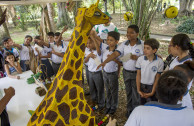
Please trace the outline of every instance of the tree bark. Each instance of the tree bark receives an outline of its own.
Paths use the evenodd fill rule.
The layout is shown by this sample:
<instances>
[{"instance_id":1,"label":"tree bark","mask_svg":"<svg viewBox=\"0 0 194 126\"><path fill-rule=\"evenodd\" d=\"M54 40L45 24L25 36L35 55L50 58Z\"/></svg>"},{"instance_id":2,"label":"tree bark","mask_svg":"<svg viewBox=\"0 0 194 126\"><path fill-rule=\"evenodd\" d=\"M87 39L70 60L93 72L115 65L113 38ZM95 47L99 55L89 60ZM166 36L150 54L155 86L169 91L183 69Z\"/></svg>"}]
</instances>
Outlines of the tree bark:
<instances>
[{"instance_id":1,"label":"tree bark","mask_svg":"<svg viewBox=\"0 0 194 126\"><path fill-rule=\"evenodd\" d=\"M112 0L113 8L113 14L115 14L115 0Z\"/></svg>"},{"instance_id":2,"label":"tree bark","mask_svg":"<svg viewBox=\"0 0 194 126\"><path fill-rule=\"evenodd\" d=\"M179 7L180 7L179 11L180 13L184 13L186 11L191 12L192 10L192 4L194 0L179 0Z\"/></svg>"},{"instance_id":3,"label":"tree bark","mask_svg":"<svg viewBox=\"0 0 194 126\"><path fill-rule=\"evenodd\" d=\"M50 20L51 31L55 33L56 31L56 25L55 25L53 11L54 11L53 7L51 3L48 3L47 6L48 12L49 22Z\"/></svg>"},{"instance_id":4,"label":"tree bark","mask_svg":"<svg viewBox=\"0 0 194 126\"><path fill-rule=\"evenodd\" d=\"M3 36L11 37L10 36L10 35L9 31L7 27L7 25L8 24L4 23L2 24L4 29L4 33ZM3 12L1 6L0 7L0 14L1 16Z\"/></svg>"},{"instance_id":5,"label":"tree bark","mask_svg":"<svg viewBox=\"0 0 194 126\"><path fill-rule=\"evenodd\" d=\"M12 6L7 6L9 15L10 15L10 17L12 20L14 26L16 26L17 25L16 20L17 20L15 8Z\"/></svg>"},{"instance_id":6,"label":"tree bark","mask_svg":"<svg viewBox=\"0 0 194 126\"><path fill-rule=\"evenodd\" d=\"M127 1L126 0L122 0L122 2L124 6L126 11L130 11L129 8L128 4L127 6Z\"/></svg>"}]
</instances>

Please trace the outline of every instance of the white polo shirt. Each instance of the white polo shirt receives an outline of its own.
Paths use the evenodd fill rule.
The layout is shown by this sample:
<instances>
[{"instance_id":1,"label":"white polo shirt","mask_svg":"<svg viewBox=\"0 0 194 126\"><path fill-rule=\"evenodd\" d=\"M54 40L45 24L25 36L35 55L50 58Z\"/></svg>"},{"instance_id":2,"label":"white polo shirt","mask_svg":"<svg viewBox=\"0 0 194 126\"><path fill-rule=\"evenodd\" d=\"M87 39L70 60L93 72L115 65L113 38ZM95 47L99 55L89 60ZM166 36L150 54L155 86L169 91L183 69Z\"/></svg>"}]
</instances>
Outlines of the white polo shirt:
<instances>
[{"instance_id":1,"label":"white polo shirt","mask_svg":"<svg viewBox=\"0 0 194 126\"><path fill-rule=\"evenodd\" d=\"M190 109L182 107L180 106L182 105L169 105L156 102L151 102L147 103L143 106L139 106L134 109L127 121L125 125L126 126L194 126L194 111Z\"/></svg>"},{"instance_id":2,"label":"white polo shirt","mask_svg":"<svg viewBox=\"0 0 194 126\"><path fill-rule=\"evenodd\" d=\"M43 46L43 48L41 52L40 52L42 56L45 56L52 51L52 49L45 46ZM36 50L34 48L34 53L37 57L38 54ZM41 58L41 60L45 60L49 58Z\"/></svg>"},{"instance_id":3,"label":"white polo shirt","mask_svg":"<svg viewBox=\"0 0 194 126\"><path fill-rule=\"evenodd\" d=\"M161 73L163 72L164 64L163 60L156 55L155 56L153 60L153 61L150 62L147 58L146 56L142 56L138 58L136 65L136 68L140 70L141 70L141 83L149 85L153 85L154 81L155 81L155 77L157 73Z\"/></svg>"},{"instance_id":4,"label":"white polo shirt","mask_svg":"<svg viewBox=\"0 0 194 126\"><path fill-rule=\"evenodd\" d=\"M53 46L54 51L58 52L59 53L65 53L65 52L67 48L68 43L67 45L64 41L62 44L58 46L55 44ZM59 64L62 62L63 58L63 57L58 56L54 54L52 54L51 57L52 62Z\"/></svg>"},{"instance_id":5,"label":"white polo shirt","mask_svg":"<svg viewBox=\"0 0 194 126\"><path fill-rule=\"evenodd\" d=\"M15 48L11 48L11 50L6 50L8 49L4 48L3 57L5 57L6 52L10 52L13 53L16 58L19 57L19 53L18 52Z\"/></svg>"},{"instance_id":6,"label":"white polo shirt","mask_svg":"<svg viewBox=\"0 0 194 126\"><path fill-rule=\"evenodd\" d=\"M103 69L104 71L109 73L113 72L117 72L118 70L118 65L115 61L111 61L107 63L106 64ZM102 43L101 47L101 51L102 57L103 62L108 58L107 55L111 55L114 51L109 51L109 46L106 44Z\"/></svg>"},{"instance_id":7,"label":"white polo shirt","mask_svg":"<svg viewBox=\"0 0 194 126\"><path fill-rule=\"evenodd\" d=\"M30 60L29 50L30 47L31 52L32 51L32 47L30 45L29 47L28 49L28 47L23 44L19 44L23 47L19 50L20 56L20 60Z\"/></svg>"},{"instance_id":8,"label":"white polo shirt","mask_svg":"<svg viewBox=\"0 0 194 126\"><path fill-rule=\"evenodd\" d=\"M86 47L85 50L85 54L84 59L91 53L90 49ZM88 66L88 61L87 63L84 64Z\"/></svg>"},{"instance_id":9,"label":"white polo shirt","mask_svg":"<svg viewBox=\"0 0 194 126\"><path fill-rule=\"evenodd\" d=\"M144 43L143 41L138 39L137 45L136 43L134 46L132 46L130 45L130 41L128 40L124 42L120 45L118 47L116 50L117 51L122 55L120 56L125 56L127 54L132 53L132 54L137 56L141 56L143 55ZM129 59L128 61L124 62L123 63L123 68L127 70L134 71L136 71L135 64L136 66L136 60Z\"/></svg>"},{"instance_id":10,"label":"white polo shirt","mask_svg":"<svg viewBox=\"0 0 194 126\"><path fill-rule=\"evenodd\" d=\"M88 70L91 72L97 72L102 70L101 66L98 70L96 70L97 66L95 60L93 58L89 58L88 65ZM92 51L94 55L96 55L97 60L100 61L101 61L102 57L101 59L101 56L99 56L96 50L92 50L91 52L90 50L90 54Z\"/></svg>"},{"instance_id":11,"label":"white polo shirt","mask_svg":"<svg viewBox=\"0 0 194 126\"><path fill-rule=\"evenodd\" d=\"M192 60L192 59L189 55L185 57L179 60L178 61L178 56L172 61L170 65L169 70L173 69L175 66L182 64L186 61Z\"/></svg>"}]
</instances>

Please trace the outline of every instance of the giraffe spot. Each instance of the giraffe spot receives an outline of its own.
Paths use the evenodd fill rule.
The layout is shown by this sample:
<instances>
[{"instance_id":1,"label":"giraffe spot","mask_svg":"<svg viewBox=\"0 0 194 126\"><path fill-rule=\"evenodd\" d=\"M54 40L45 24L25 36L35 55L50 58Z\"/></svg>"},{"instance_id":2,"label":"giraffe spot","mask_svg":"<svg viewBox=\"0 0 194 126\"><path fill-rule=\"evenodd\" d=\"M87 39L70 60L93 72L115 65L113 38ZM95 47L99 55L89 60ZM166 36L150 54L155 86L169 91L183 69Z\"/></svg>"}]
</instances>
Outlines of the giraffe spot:
<instances>
[{"instance_id":1,"label":"giraffe spot","mask_svg":"<svg viewBox=\"0 0 194 126\"><path fill-rule=\"evenodd\" d=\"M80 94L80 99L83 100L84 100L82 91Z\"/></svg>"},{"instance_id":2,"label":"giraffe spot","mask_svg":"<svg viewBox=\"0 0 194 126\"><path fill-rule=\"evenodd\" d=\"M77 47L78 46L82 43L83 39L83 38L84 37L80 36L76 43Z\"/></svg>"},{"instance_id":3,"label":"giraffe spot","mask_svg":"<svg viewBox=\"0 0 194 126\"><path fill-rule=\"evenodd\" d=\"M36 112L31 118L31 122L33 122L38 118L36 114Z\"/></svg>"},{"instance_id":4,"label":"giraffe spot","mask_svg":"<svg viewBox=\"0 0 194 126\"><path fill-rule=\"evenodd\" d=\"M72 109L71 116L72 120L76 118L77 116L77 110L75 108L73 111Z\"/></svg>"},{"instance_id":5,"label":"giraffe spot","mask_svg":"<svg viewBox=\"0 0 194 126\"><path fill-rule=\"evenodd\" d=\"M79 33L76 29L75 31L75 38L77 39L79 35Z\"/></svg>"},{"instance_id":6,"label":"giraffe spot","mask_svg":"<svg viewBox=\"0 0 194 126\"><path fill-rule=\"evenodd\" d=\"M69 94L69 99L73 99L72 100L76 98L77 96L77 91L76 87L74 87L70 89Z\"/></svg>"},{"instance_id":7,"label":"giraffe spot","mask_svg":"<svg viewBox=\"0 0 194 126\"><path fill-rule=\"evenodd\" d=\"M69 46L68 46L65 52L66 53L68 53L69 49Z\"/></svg>"},{"instance_id":8,"label":"giraffe spot","mask_svg":"<svg viewBox=\"0 0 194 126\"><path fill-rule=\"evenodd\" d=\"M85 52L85 43L83 43L80 47L80 49L83 51L81 52Z\"/></svg>"},{"instance_id":9,"label":"giraffe spot","mask_svg":"<svg viewBox=\"0 0 194 126\"><path fill-rule=\"evenodd\" d=\"M51 126L51 124L45 124L42 126Z\"/></svg>"},{"instance_id":10,"label":"giraffe spot","mask_svg":"<svg viewBox=\"0 0 194 126\"><path fill-rule=\"evenodd\" d=\"M77 70L80 66L82 62L82 58L81 58L75 63L75 67Z\"/></svg>"},{"instance_id":11,"label":"giraffe spot","mask_svg":"<svg viewBox=\"0 0 194 126\"><path fill-rule=\"evenodd\" d=\"M61 64L59 71L61 71L65 66L65 62L63 61Z\"/></svg>"},{"instance_id":12,"label":"giraffe spot","mask_svg":"<svg viewBox=\"0 0 194 126\"><path fill-rule=\"evenodd\" d=\"M78 100L71 102L72 106L75 107L77 106L78 102Z\"/></svg>"},{"instance_id":13,"label":"giraffe spot","mask_svg":"<svg viewBox=\"0 0 194 126\"><path fill-rule=\"evenodd\" d=\"M58 77L59 81L60 80L62 76L64 71L62 71L60 75Z\"/></svg>"},{"instance_id":14,"label":"giraffe spot","mask_svg":"<svg viewBox=\"0 0 194 126\"><path fill-rule=\"evenodd\" d=\"M76 75L76 78L79 79L81 74L81 71L79 69Z\"/></svg>"},{"instance_id":15,"label":"giraffe spot","mask_svg":"<svg viewBox=\"0 0 194 126\"><path fill-rule=\"evenodd\" d=\"M46 103L46 101L44 101L39 107L38 112L39 112L45 107Z\"/></svg>"},{"instance_id":16,"label":"giraffe spot","mask_svg":"<svg viewBox=\"0 0 194 126\"><path fill-rule=\"evenodd\" d=\"M69 81L71 80L74 74L72 70L71 69L67 69L64 73L63 75L63 79Z\"/></svg>"},{"instance_id":17,"label":"giraffe spot","mask_svg":"<svg viewBox=\"0 0 194 126\"><path fill-rule=\"evenodd\" d=\"M45 116L45 119L50 121L53 122L56 120L57 116L58 116L56 112L50 110L48 111L47 112Z\"/></svg>"},{"instance_id":18,"label":"giraffe spot","mask_svg":"<svg viewBox=\"0 0 194 126\"><path fill-rule=\"evenodd\" d=\"M39 124L41 122L44 116L44 114L42 112L39 117L38 122Z\"/></svg>"},{"instance_id":19,"label":"giraffe spot","mask_svg":"<svg viewBox=\"0 0 194 126\"><path fill-rule=\"evenodd\" d=\"M95 116L94 112L92 110L91 112L91 116Z\"/></svg>"},{"instance_id":20,"label":"giraffe spot","mask_svg":"<svg viewBox=\"0 0 194 126\"><path fill-rule=\"evenodd\" d=\"M71 38L69 42L72 42L73 38L73 36L71 36Z\"/></svg>"},{"instance_id":21,"label":"giraffe spot","mask_svg":"<svg viewBox=\"0 0 194 126\"><path fill-rule=\"evenodd\" d=\"M91 118L89 124L89 126L94 126L94 118Z\"/></svg>"},{"instance_id":22,"label":"giraffe spot","mask_svg":"<svg viewBox=\"0 0 194 126\"><path fill-rule=\"evenodd\" d=\"M90 109L88 105L89 104L86 104L85 111L88 113L90 113Z\"/></svg>"},{"instance_id":23,"label":"giraffe spot","mask_svg":"<svg viewBox=\"0 0 194 126\"><path fill-rule=\"evenodd\" d=\"M82 80L80 81L74 80L72 83L81 87L82 87Z\"/></svg>"},{"instance_id":24,"label":"giraffe spot","mask_svg":"<svg viewBox=\"0 0 194 126\"><path fill-rule=\"evenodd\" d=\"M72 68L74 64L74 60L71 60L71 66Z\"/></svg>"},{"instance_id":25,"label":"giraffe spot","mask_svg":"<svg viewBox=\"0 0 194 126\"><path fill-rule=\"evenodd\" d=\"M50 89L48 92L47 98L54 92L57 86L57 81L58 81L56 77L55 80L54 80L52 85L54 86L51 88Z\"/></svg>"},{"instance_id":26,"label":"giraffe spot","mask_svg":"<svg viewBox=\"0 0 194 126\"><path fill-rule=\"evenodd\" d=\"M74 55L77 59L79 56L79 55L77 51L77 50L74 51Z\"/></svg>"},{"instance_id":27,"label":"giraffe spot","mask_svg":"<svg viewBox=\"0 0 194 126\"><path fill-rule=\"evenodd\" d=\"M35 126L36 126L36 124L32 125Z\"/></svg>"},{"instance_id":28,"label":"giraffe spot","mask_svg":"<svg viewBox=\"0 0 194 126\"><path fill-rule=\"evenodd\" d=\"M58 87L55 95L55 97L58 103L61 102L62 98L65 96L68 90L68 85L66 85L61 91Z\"/></svg>"},{"instance_id":29,"label":"giraffe spot","mask_svg":"<svg viewBox=\"0 0 194 126\"><path fill-rule=\"evenodd\" d=\"M70 48L72 49L74 45L75 41L73 41Z\"/></svg>"},{"instance_id":30,"label":"giraffe spot","mask_svg":"<svg viewBox=\"0 0 194 126\"><path fill-rule=\"evenodd\" d=\"M80 16L82 13L82 9L80 12Z\"/></svg>"},{"instance_id":31,"label":"giraffe spot","mask_svg":"<svg viewBox=\"0 0 194 126\"><path fill-rule=\"evenodd\" d=\"M68 52L66 59L66 63L68 63L70 52Z\"/></svg>"},{"instance_id":32,"label":"giraffe spot","mask_svg":"<svg viewBox=\"0 0 194 126\"><path fill-rule=\"evenodd\" d=\"M67 105L69 104L63 103L59 105L58 108L60 114L63 118L64 119L66 124L69 124L70 114L70 107Z\"/></svg>"},{"instance_id":33,"label":"giraffe spot","mask_svg":"<svg viewBox=\"0 0 194 126\"><path fill-rule=\"evenodd\" d=\"M45 110L45 112L50 105L53 100L53 97L51 97L48 101L47 99L47 104Z\"/></svg>"},{"instance_id":34,"label":"giraffe spot","mask_svg":"<svg viewBox=\"0 0 194 126\"><path fill-rule=\"evenodd\" d=\"M86 35L89 36L89 35L91 31L92 30L89 30Z\"/></svg>"},{"instance_id":35,"label":"giraffe spot","mask_svg":"<svg viewBox=\"0 0 194 126\"><path fill-rule=\"evenodd\" d=\"M84 105L82 101L79 102L79 107L78 107L81 112L83 111L83 109Z\"/></svg>"},{"instance_id":36,"label":"giraffe spot","mask_svg":"<svg viewBox=\"0 0 194 126\"><path fill-rule=\"evenodd\" d=\"M86 124L84 123L88 120L88 116L83 114L81 114L79 119L82 124Z\"/></svg>"},{"instance_id":37,"label":"giraffe spot","mask_svg":"<svg viewBox=\"0 0 194 126\"><path fill-rule=\"evenodd\" d=\"M55 126L65 126L65 125L61 119L59 119Z\"/></svg>"}]
</instances>

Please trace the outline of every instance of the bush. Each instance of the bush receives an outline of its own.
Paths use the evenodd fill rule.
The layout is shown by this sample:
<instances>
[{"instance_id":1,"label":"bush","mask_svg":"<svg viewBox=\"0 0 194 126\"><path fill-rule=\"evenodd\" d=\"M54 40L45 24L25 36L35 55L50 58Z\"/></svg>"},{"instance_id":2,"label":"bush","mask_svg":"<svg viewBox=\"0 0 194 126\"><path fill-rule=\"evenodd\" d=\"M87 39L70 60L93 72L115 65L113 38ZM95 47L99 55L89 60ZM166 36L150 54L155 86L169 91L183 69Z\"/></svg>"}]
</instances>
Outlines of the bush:
<instances>
[{"instance_id":1,"label":"bush","mask_svg":"<svg viewBox=\"0 0 194 126\"><path fill-rule=\"evenodd\" d=\"M190 34L194 34L194 19L189 19L187 20L177 27L176 30L178 32L186 33Z\"/></svg>"}]
</instances>

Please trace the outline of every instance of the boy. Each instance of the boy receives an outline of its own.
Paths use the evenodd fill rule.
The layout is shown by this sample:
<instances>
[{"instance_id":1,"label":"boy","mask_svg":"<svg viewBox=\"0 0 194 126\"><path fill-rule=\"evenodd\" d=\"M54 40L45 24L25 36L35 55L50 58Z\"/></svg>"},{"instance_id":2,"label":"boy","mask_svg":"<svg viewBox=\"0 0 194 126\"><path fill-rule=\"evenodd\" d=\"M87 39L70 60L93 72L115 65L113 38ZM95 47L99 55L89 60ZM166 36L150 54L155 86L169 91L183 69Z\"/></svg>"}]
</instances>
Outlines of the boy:
<instances>
[{"instance_id":1,"label":"boy","mask_svg":"<svg viewBox=\"0 0 194 126\"><path fill-rule=\"evenodd\" d=\"M139 57L136 64L137 72L136 82L137 86L137 92L140 94L141 98L141 103L143 106L146 102L150 101L154 101L158 100L155 98L155 91L158 80L160 76L163 71L164 65L163 60L160 58L155 54L157 51L159 47L159 42L155 39L149 39L144 42L144 56Z\"/></svg>"},{"instance_id":2,"label":"boy","mask_svg":"<svg viewBox=\"0 0 194 126\"><path fill-rule=\"evenodd\" d=\"M32 52L33 50L30 44L32 41L32 37L30 35L26 35L25 37L24 44L17 44L12 41L10 42L10 46L11 45L18 48L18 49L20 53L20 65L23 71L31 70L30 69L30 54L34 53Z\"/></svg>"},{"instance_id":3,"label":"boy","mask_svg":"<svg viewBox=\"0 0 194 126\"><path fill-rule=\"evenodd\" d=\"M108 37L108 32L113 31L119 32L118 31L118 30L116 26L112 23L111 22L112 18L108 12L105 12L106 15L109 16L109 22L105 24L101 24L97 26L96 31L100 37L103 41L105 43L106 43L107 35Z\"/></svg>"},{"instance_id":4,"label":"boy","mask_svg":"<svg viewBox=\"0 0 194 126\"><path fill-rule=\"evenodd\" d=\"M143 106L139 106L136 108L134 110L128 119L125 125L126 126L194 126L194 121L193 119L194 115L194 111L185 107L181 107L181 104L177 104L178 100L182 99L182 98L187 91L187 86L188 80L187 82L187 77L182 71L176 70L172 70L165 72L160 78L156 87L156 92L158 100L158 102L154 102L154 101L147 103Z\"/></svg>"},{"instance_id":5,"label":"boy","mask_svg":"<svg viewBox=\"0 0 194 126\"><path fill-rule=\"evenodd\" d=\"M50 47L53 47L54 43L54 33L52 32L48 32L47 35L48 41L50 45Z\"/></svg>"},{"instance_id":6,"label":"boy","mask_svg":"<svg viewBox=\"0 0 194 126\"><path fill-rule=\"evenodd\" d=\"M98 70L96 70L97 66L98 66L98 62L102 61L101 60L100 49L96 49L99 45L96 41L92 41L92 40L89 36L88 43L88 47L90 50L90 54L85 58L84 62L87 63L88 63L89 79L89 86L91 98L94 103L97 101L98 105L98 109L101 111L103 108L105 104L104 87L103 78L101 68Z\"/></svg>"},{"instance_id":7,"label":"boy","mask_svg":"<svg viewBox=\"0 0 194 126\"><path fill-rule=\"evenodd\" d=\"M135 69L136 60L137 60L139 56L143 55L143 41L137 38L139 33L139 29L137 25L129 25L127 31L127 36L128 40L122 43L118 47L115 52L110 55L98 68L101 66L105 66L105 64L118 57L121 55L122 56L126 56L131 53L131 56L128 56L128 59L125 61L123 61L123 75L125 86L127 97L127 111L125 116L128 118L128 117L134 108L139 105L139 94L137 93L136 82L136 67Z\"/></svg>"}]
</instances>

